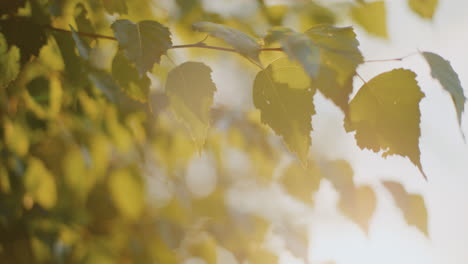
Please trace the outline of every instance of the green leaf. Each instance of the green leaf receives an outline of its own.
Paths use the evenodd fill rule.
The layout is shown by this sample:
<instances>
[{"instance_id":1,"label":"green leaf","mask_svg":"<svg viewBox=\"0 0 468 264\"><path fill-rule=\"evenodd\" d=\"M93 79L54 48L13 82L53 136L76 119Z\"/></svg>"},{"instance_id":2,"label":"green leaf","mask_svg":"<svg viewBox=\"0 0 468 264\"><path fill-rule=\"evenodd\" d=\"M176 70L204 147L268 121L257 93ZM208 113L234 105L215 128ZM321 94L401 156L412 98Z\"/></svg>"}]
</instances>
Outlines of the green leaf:
<instances>
[{"instance_id":1,"label":"green leaf","mask_svg":"<svg viewBox=\"0 0 468 264\"><path fill-rule=\"evenodd\" d=\"M301 164L295 162L285 169L284 173L281 177L281 182L284 187L289 194L307 204L314 205L312 194L318 190L321 180L320 171L316 165L309 161L309 166L305 167Z\"/></svg>"},{"instance_id":2,"label":"green leaf","mask_svg":"<svg viewBox=\"0 0 468 264\"><path fill-rule=\"evenodd\" d=\"M355 137L360 148L365 148L370 149L376 152L383 150L383 157L395 154L409 158L419 169L425 178L427 178L423 171L420 160L419 138L420 136L420 115L419 102L424 97L424 93L420 89L415 79L416 74L409 70L401 69L396 69L389 72L382 73L363 85L351 102L349 108L349 120L347 120L348 125L351 129L356 131Z\"/></svg>"},{"instance_id":3,"label":"green leaf","mask_svg":"<svg viewBox=\"0 0 468 264\"><path fill-rule=\"evenodd\" d=\"M148 99L151 82L148 76L144 75L140 77L137 70L124 55L120 50L116 55L113 60L112 67L112 75L114 79L127 95L134 99L145 103Z\"/></svg>"},{"instance_id":4,"label":"green leaf","mask_svg":"<svg viewBox=\"0 0 468 264\"><path fill-rule=\"evenodd\" d=\"M121 15L129 13L128 12L128 8L125 0L102 0L103 5L107 12L111 14L112 14L116 13Z\"/></svg>"},{"instance_id":5,"label":"green leaf","mask_svg":"<svg viewBox=\"0 0 468 264\"><path fill-rule=\"evenodd\" d=\"M193 29L197 31L208 33L210 36L221 39L231 46L241 54L247 57L260 64L259 55L260 50L260 46L254 38L236 29L223 25L210 22L197 22L192 25Z\"/></svg>"},{"instance_id":6,"label":"green leaf","mask_svg":"<svg viewBox=\"0 0 468 264\"><path fill-rule=\"evenodd\" d=\"M300 63L304 68L310 77L314 78L318 76L320 65L320 49L312 43L311 39L306 35L302 33L294 32L288 29L282 28L278 28L270 31L268 36L266 37L266 41L269 42L276 40L280 42L282 47L284 51L288 56L290 60L296 61Z\"/></svg>"},{"instance_id":7,"label":"green leaf","mask_svg":"<svg viewBox=\"0 0 468 264\"><path fill-rule=\"evenodd\" d=\"M457 118L461 129L461 122L462 114L464 110L464 106L466 99L465 95L458 76L450 64L451 63L440 56L434 53L428 52L423 52L422 54L428 63L431 69L431 73L432 77L438 80L442 86L450 95L452 99L456 109L457 114Z\"/></svg>"},{"instance_id":8,"label":"green leaf","mask_svg":"<svg viewBox=\"0 0 468 264\"><path fill-rule=\"evenodd\" d=\"M408 224L416 227L423 233L427 236L429 236L427 226L427 217L428 219L427 211L423 197L420 195L408 193L403 186L399 183L391 181L384 181L383 184L392 195L397 205L401 210Z\"/></svg>"},{"instance_id":9,"label":"green leaf","mask_svg":"<svg viewBox=\"0 0 468 264\"><path fill-rule=\"evenodd\" d=\"M261 111L261 121L271 127L277 135L282 136L288 147L292 152L296 153L299 159L306 164L310 143L311 143L310 134L312 129L311 120L311 116L316 113L313 103L313 96L315 91L307 81L307 75L300 66L294 64L284 58L278 60L271 64L264 70L260 71L255 78L253 90L253 99L255 107ZM284 69L285 73L281 73Z\"/></svg>"},{"instance_id":10,"label":"green leaf","mask_svg":"<svg viewBox=\"0 0 468 264\"><path fill-rule=\"evenodd\" d=\"M20 53L19 49L15 46L8 47L4 37L0 32L0 89L5 87L14 80L15 80L20 70L19 59L20 61Z\"/></svg>"},{"instance_id":11,"label":"green leaf","mask_svg":"<svg viewBox=\"0 0 468 264\"><path fill-rule=\"evenodd\" d=\"M384 1L375 1L377 2L361 3L361 2L356 6L351 9L351 15L353 19L369 33L384 38L388 38L387 27L386 9Z\"/></svg>"},{"instance_id":12,"label":"green leaf","mask_svg":"<svg viewBox=\"0 0 468 264\"><path fill-rule=\"evenodd\" d=\"M170 31L166 27L155 21L144 20L136 24L128 20L117 20L112 25L115 36L128 59L135 64L138 71L141 76L152 68L155 63L160 63L160 57L165 54L168 49L173 45L170 36Z\"/></svg>"},{"instance_id":13,"label":"green leaf","mask_svg":"<svg viewBox=\"0 0 468 264\"><path fill-rule=\"evenodd\" d=\"M373 190L368 186L361 186L356 188L353 188L351 192L341 193L339 203L339 207L343 213L357 224L366 233L368 233L369 227L369 223L374 212L376 208L376 196Z\"/></svg>"},{"instance_id":14,"label":"green leaf","mask_svg":"<svg viewBox=\"0 0 468 264\"><path fill-rule=\"evenodd\" d=\"M210 123L210 110L213 103L213 98L216 87L211 78L211 69L203 63L193 62L187 62L178 66L168 73L166 85L166 93L168 96L172 110L180 120L184 122L186 126L189 130L199 150L203 145L207 136L208 130Z\"/></svg>"},{"instance_id":15,"label":"green leaf","mask_svg":"<svg viewBox=\"0 0 468 264\"><path fill-rule=\"evenodd\" d=\"M408 0L408 3L412 11L414 12L423 18L432 19L433 16L437 8L438 4L438 0Z\"/></svg>"},{"instance_id":16,"label":"green leaf","mask_svg":"<svg viewBox=\"0 0 468 264\"><path fill-rule=\"evenodd\" d=\"M330 99L347 114L348 107L349 96L352 91L352 80L356 72L357 66L363 62L363 58L358 47L359 43L356 38L356 35L351 27L340 28L328 25L319 25L307 30L306 34L311 38L312 42L320 48L321 63L319 75L313 84L324 96Z\"/></svg>"},{"instance_id":17,"label":"green leaf","mask_svg":"<svg viewBox=\"0 0 468 264\"><path fill-rule=\"evenodd\" d=\"M33 56L37 57L41 48L46 44L47 38L44 29L41 25L37 24L30 18L18 17L8 19L4 20L0 20L0 29L1 33L5 36L7 42L10 47L14 45L20 49L21 59L21 64L26 63Z\"/></svg>"}]
</instances>

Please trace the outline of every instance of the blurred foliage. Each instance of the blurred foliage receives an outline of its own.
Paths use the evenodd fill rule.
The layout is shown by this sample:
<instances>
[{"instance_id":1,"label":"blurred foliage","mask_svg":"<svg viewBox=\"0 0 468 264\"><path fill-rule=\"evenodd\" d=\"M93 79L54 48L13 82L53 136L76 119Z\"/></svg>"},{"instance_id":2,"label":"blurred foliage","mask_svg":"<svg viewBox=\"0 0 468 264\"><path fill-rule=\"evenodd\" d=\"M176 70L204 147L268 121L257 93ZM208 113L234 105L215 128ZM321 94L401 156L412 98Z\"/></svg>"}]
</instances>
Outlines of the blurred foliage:
<instances>
[{"instance_id":1,"label":"blurred foliage","mask_svg":"<svg viewBox=\"0 0 468 264\"><path fill-rule=\"evenodd\" d=\"M196 0L159 1L141 0L21 0L0 2L0 263L179 263L195 256L209 264L219 262L220 248L230 251L239 262L278 263L279 257L265 242L272 234L281 237L290 251L299 258L308 259L308 234L287 217L272 218L260 211L241 210L232 204L232 191L248 186L261 193L279 185L284 195L312 210L315 196L323 181L330 181L340 196L337 206L343 214L368 233L378 197L370 186L354 184L352 166L345 161L327 161L311 154L312 115L316 113L313 99L317 92L332 100L345 114L347 129L354 132L359 147L407 157L421 170L419 140L420 101L423 95L411 71L400 69L379 75L364 85L349 103L357 67L364 62L353 28L334 26L348 15L372 35L388 38L384 1L347 5L349 13L311 1L293 1L286 5L269 5L260 0L255 2L252 9L228 15L206 10L206 1ZM241 110L213 104L217 86L212 77L213 68L199 61L213 53L223 56L226 51L243 55L245 72L257 70L252 93L255 109ZM427 214L422 196L407 193L399 183L385 182L409 225L414 225L428 236ZM424 52L434 76L453 97L459 118L465 99L456 74L448 62L434 54ZM197 177L213 175L214 187L205 193L195 193L187 178L193 164L200 157L206 157L205 169ZM423 1L409 1L409 6L424 18L432 17L436 6L423 6ZM189 59L177 66L171 57L182 48L194 48L185 54ZM260 56L264 53L282 54L280 60L272 55ZM256 68L245 66L244 61L252 61ZM174 45L172 38L189 44Z\"/></svg>"}]
</instances>

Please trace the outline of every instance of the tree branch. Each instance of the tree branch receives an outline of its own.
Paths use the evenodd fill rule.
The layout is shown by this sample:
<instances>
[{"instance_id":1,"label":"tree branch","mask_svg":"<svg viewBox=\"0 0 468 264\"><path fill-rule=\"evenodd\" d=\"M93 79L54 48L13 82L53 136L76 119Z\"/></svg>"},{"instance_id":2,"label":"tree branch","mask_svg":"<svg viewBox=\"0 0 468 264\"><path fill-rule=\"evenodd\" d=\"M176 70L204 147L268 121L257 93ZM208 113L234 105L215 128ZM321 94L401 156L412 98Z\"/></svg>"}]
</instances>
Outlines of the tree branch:
<instances>
[{"instance_id":1,"label":"tree branch","mask_svg":"<svg viewBox=\"0 0 468 264\"><path fill-rule=\"evenodd\" d=\"M238 51L234 49L230 48L221 47L217 46L213 46L207 45L203 42L196 42L198 43L190 44L178 45L174 45L168 49L192 48L200 48L216 50L238 53ZM118 40L115 37L96 34L84 32L75 32L79 35L85 37L96 39L105 39L114 41ZM69 30L53 27L49 25L46 25L45 28L54 31L66 33L70 34L73 33ZM283 51L283 49L281 48L261 48L260 51Z\"/></svg>"}]
</instances>

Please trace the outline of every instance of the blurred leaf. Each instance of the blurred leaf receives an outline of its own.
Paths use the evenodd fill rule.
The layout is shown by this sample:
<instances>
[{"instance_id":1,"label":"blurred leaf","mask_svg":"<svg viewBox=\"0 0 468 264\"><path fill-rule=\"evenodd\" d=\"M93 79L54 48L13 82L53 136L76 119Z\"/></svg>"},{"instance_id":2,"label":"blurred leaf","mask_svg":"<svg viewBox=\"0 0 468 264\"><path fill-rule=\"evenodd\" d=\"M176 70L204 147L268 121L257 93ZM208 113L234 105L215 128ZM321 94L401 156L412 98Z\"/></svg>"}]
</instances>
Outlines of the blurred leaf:
<instances>
[{"instance_id":1,"label":"blurred leaf","mask_svg":"<svg viewBox=\"0 0 468 264\"><path fill-rule=\"evenodd\" d=\"M318 189L320 184L321 178L319 168L315 166L314 162L308 162L309 167L305 167L298 163L293 163L288 167L285 170L281 178L281 184L285 187L286 191L294 197L300 200L309 205L313 205L314 203L312 196Z\"/></svg>"},{"instance_id":2,"label":"blurred leaf","mask_svg":"<svg viewBox=\"0 0 468 264\"><path fill-rule=\"evenodd\" d=\"M306 34L311 38L313 43L320 47L321 62L319 75L315 80L315 84L320 92L326 97L330 99L347 114L349 96L352 91L352 79L356 72L357 66L363 62L363 58L359 49L358 50L359 43L353 30L351 27L340 28L328 25L318 25L306 31Z\"/></svg>"},{"instance_id":3,"label":"blurred leaf","mask_svg":"<svg viewBox=\"0 0 468 264\"><path fill-rule=\"evenodd\" d=\"M397 205L401 210L405 218L407 223L416 227L423 233L429 237L427 224L428 219L427 210L425 205L424 198L420 195L408 193L403 186L399 183L391 181L384 181L383 184L392 195Z\"/></svg>"},{"instance_id":4,"label":"blurred leaf","mask_svg":"<svg viewBox=\"0 0 468 264\"><path fill-rule=\"evenodd\" d=\"M28 152L30 143L27 129L24 126L17 122L13 122L5 118L3 123L4 133L4 142L9 150L14 153L21 157L25 156Z\"/></svg>"},{"instance_id":5,"label":"blurred leaf","mask_svg":"<svg viewBox=\"0 0 468 264\"><path fill-rule=\"evenodd\" d=\"M369 33L384 38L388 38L387 27L387 19L386 17L387 13L384 1L378 1L374 2L367 2L359 3L351 9L351 15L353 19Z\"/></svg>"},{"instance_id":6,"label":"blurred leaf","mask_svg":"<svg viewBox=\"0 0 468 264\"><path fill-rule=\"evenodd\" d=\"M46 209L50 209L54 207L57 201L57 192L56 185L54 177L50 171L46 168L42 161L36 158L32 157L28 161L28 165L27 169L25 173L25 180L24 184L27 192L32 195L35 201L40 205Z\"/></svg>"},{"instance_id":7,"label":"blurred leaf","mask_svg":"<svg viewBox=\"0 0 468 264\"><path fill-rule=\"evenodd\" d=\"M0 192L3 193L9 193L11 190L11 186L9 177L7 169L1 164L0 165Z\"/></svg>"},{"instance_id":8,"label":"blurred leaf","mask_svg":"<svg viewBox=\"0 0 468 264\"><path fill-rule=\"evenodd\" d=\"M290 60L296 61L300 63L303 67L310 77L314 78L318 75L320 67L320 49L316 46L314 44L308 36L302 33L294 32L288 29L282 28L278 28L270 31L268 36L266 37L267 41L276 40L280 42L282 47L284 51L288 56Z\"/></svg>"},{"instance_id":9,"label":"blurred leaf","mask_svg":"<svg viewBox=\"0 0 468 264\"><path fill-rule=\"evenodd\" d=\"M10 47L14 45L20 49L21 59L20 58L21 65L25 63L33 56L37 57L41 48L47 43L47 38L43 27L37 24L30 18L18 17L0 20L0 29L1 33L5 36L7 42Z\"/></svg>"},{"instance_id":10,"label":"blurred leaf","mask_svg":"<svg viewBox=\"0 0 468 264\"><path fill-rule=\"evenodd\" d=\"M8 47L7 43L3 35L0 32L0 89L5 87L14 80L15 80L20 70L19 59L20 61L20 52L17 46L12 46Z\"/></svg>"},{"instance_id":11,"label":"blurred leaf","mask_svg":"<svg viewBox=\"0 0 468 264\"><path fill-rule=\"evenodd\" d=\"M120 169L115 171L110 175L109 184L109 188L111 195L114 204L121 213L126 217L132 220L136 220L141 214L144 208L144 188L143 183L131 170L125 169Z\"/></svg>"},{"instance_id":12,"label":"blurred leaf","mask_svg":"<svg viewBox=\"0 0 468 264\"><path fill-rule=\"evenodd\" d=\"M136 24L128 20L117 20L112 24L112 28L121 48L128 59L134 63L141 77L142 75L153 68L154 63L160 63L160 57L165 54L168 49L172 46L170 31L166 27L155 21L148 21L150 20L141 21Z\"/></svg>"},{"instance_id":13,"label":"blurred leaf","mask_svg":"<svg viewBox=\"0 0 468 264\"><path fill-rule=\"evenodd\" d=\"M248 255L247 260L248 258L249 263L262 264L274 264L279 263L279 257L272 252L266 249L262 248L257 248L257 249L253 251Z\"/></svg>"},{"instance_id":14,"label":"blurred leaf","mask_svg":"<svg viewBox=\"0 0 468 264\"><path fill-rule=\"evenodd\" d=\"M206 264L214 264L218 263L217 260L217 243L215 239L211 236L207 234L203 233L197 237L195 243L191 243L189 250L192 255L192 256L199 257L205 260Z\"/></svg>"},{"instance_id":15,"label":"blurred leaf","mask_svg":"<svg viewBox=\"0 0 468 264\"><path fill-rule=\"evenodd\" d=\"M213 98L216 87L211 78L211 69L203 63L193 62L186 62L176 67L169 73L166 85L166 93L169 98L171 108L180 120L185 124L197 145L200 150L206 139L210 122L210 110L213 103Z\"/></svg>"},{"instance_id":16,"label":"blurred leaf","mask_svg":"<svg viewBox=\"0 0 468 264\"><path fill-rule=\"evenodd\" d=\"M356 131L355 137L360 148L365 148L370 149L376 152L383 150L383 157L395 154L409 158L418 168L425 177L420 160L419 138L420 136L420 117L419 102L424 96L415 78L416 74L409 70L401 69L396 69L389 72L382 73L363 85L351 102L350 106L348 123L349 127Z\"/></svg>"},{"instance_id":17,"label":"blurred leaf","mask_svg":"<svg viewBox=\"0 0 468 264\"><path fill-rule=\"evenodd\" d=\"M89 79L94 85L97 88L112 102L117 102L118 98L117 92L119 91L119 88L110 74L102 70L95 69L91 68L87 68L89 69L88 77Z\"/></svg>"},{"instance_id":18,"label":"blurred leaf","mask_svg":"<svg viewBox=\"0 0 468 264\"><path fill-rule=\"evenodd\" d=\"M266 69L259 72L255 78L253 90L253 99L255 107L261 111L261 121L273 129L277 135L282 136L289 149L296 154L304 164L307 160L308 152L311 141L310 137L310 133L312 129L311 122L311 117L315 112L312 98L316 90L306 85L303 81L297 82L296 77L302 74L282 74L279 82L276 72L282 70L281 64L285 62L283 58L269 65ZM303 71L301 68L296 66L296 71ZM291 68L287 68L287 72L292 72ZM276 70L274 65L279 65Z\"/></svg>"},{"instance_id":19,"label":"blurred leaf","mask_svg":"<svg viewBox=\"0 0 468 264\"><path fill-rule=\"evenodd\" d=\"M373 190L368 186L360 186L351 190L351 192L341 193L339 203L339 207L343 213L361 227L366 234L369 230L369 223L374 212L376 208L376 196Z\"/></svg>"},{"instance_id":20,"label":"blurred leaf","mask_svg":"<svg viewBox=\"0 0 468 264\"><path fill-rule=\"evenodd\" d=\"M442 86L450 95L455 105L456 110L457 114L457 118L460 126L460 130L463 132L461 129L462 114L464 110L464 106L466 99L465 95L458 76L450 64L451 63L440 56L434 53L428 52L423 52L422 54L428 63L431 69L431 73L432 77L438 80Z\"/></svg>"},{"instance_id":21,"label":"blurred leaf","mask_svg":"<svg viewBox=\"0 0 468 264\"><path fill-rule=\"evenodd\" d=\"M112 14L116 13L121 15L129 13L128 12L128 8L125 0L102 0L103 5L107 12L111 14Z\"/></svg>"},{"instance_id":22,"label":"blurred leaf","mask_svg":"<svg viewBox=\"0 0 468 264\"><path fill-rule=\"evenodd\" d=\"M117 83L123 90L127 95L134 99L145 103L148 99L151 82L146 74L140 77L137 70L124 55L120 50L115 56L112 63L112 76Z\"/></svg>"},{"instance_id":23,"label":"blurred leaf","mask_svg":"<svg viewBox=\"0 0 468 264\"><path fill-rule=\"evenodd\" d=\"M241 54L247 57L260 64L259 58L260 46L254 38L236 29L223 25L210 22L197 22L192 25L193 29L200 32L204 32L209 34L210 36L221 39L231 46Z\"/></svg>"},{"instance_id":24,"label":"blurred leaf","mask_svg":"<svg viewBox=\"0 0 468 264\"><path fill-rule=\"evenodd\" d=\"M438 5L438 0L408 0L408 3L412 11L414 12L423 18L432 19Z\"/></svg>"}]
</instances>

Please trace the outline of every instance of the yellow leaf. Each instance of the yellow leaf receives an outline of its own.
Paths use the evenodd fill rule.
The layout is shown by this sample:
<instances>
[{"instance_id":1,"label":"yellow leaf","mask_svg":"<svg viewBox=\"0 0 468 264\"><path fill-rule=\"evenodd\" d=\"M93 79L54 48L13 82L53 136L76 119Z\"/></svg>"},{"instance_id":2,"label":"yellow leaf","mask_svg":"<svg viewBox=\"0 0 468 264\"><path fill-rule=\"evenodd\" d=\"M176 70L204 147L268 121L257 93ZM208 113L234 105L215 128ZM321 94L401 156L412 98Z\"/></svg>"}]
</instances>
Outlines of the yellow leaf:
<instances>
[{"instance_id":1,"label":"yellow leaf","mask_svg":"<svg viewBox=\"0 0 468 264\"><path fill-rule=\"evenodd\" d=\"M376 196L373 190L368 186L361 186L354 189L350 192L340 196L339 206L343 213L350 218L357 224L367 233L369 228L369 223L372 216L376 208Z\"/></svg>"},{"instance_id":2,"label":"yellow leaf","mask_svg":"<svg viewBox=\"0 0 468 264\"><path fill-rule=\"evenodd\" d=\"M370 149L376 152L383 150L383 157L395 154L409 158L419 169L425 177L420 160L419 138L420 136L420 114L419 103L424 96L415 78L416 74L409 70L401 69L396 69L389 72L382 73L363 85L351 102L349 108L349 120L347 120L347 127L356 131L355 137L359 147Z\"/></svg>"},{"instance_id":3,"label":"yellow leaf","mask_svg":"<svg viewBox=\"0 0 468 264\"><path fill-rule=\"evenodd\" d=\"M400 208L408 224L416 227L423 233L429 237L427 223L428 219L428 215L424 200L424 198L420 195L408 193L403 186L399 183L391 181L384 181L383 184L392 195L394 200L399 208Z\"/></svg>"},{"instance_id":4,"label":"yellow leaf","mask_svg":"<svg viewBox=\"0 0 468 264\"><path fill-rule=\"evenodd\" d=\"M144 208L144 188L143 184L140 179L129 170L127 169L121 169L113 172L110 176L109 183L109 187L112 199L114 204L117 208L123 215L131 220L137 219L141 214Z\"/></svg>"},{"instance_id":5,"label":"yellow leaf","mask_svg":"<svg viewBox=\"0 0 468 264\"><path fill-rule=\"evenodd\" d=\"M377 1L375 2L363 3L359 3L351 9L351 14L353 19L368 32L377 36L385 38L388 38L387 28L386 9L384 1Z\"/></svg>"},{"instance_id":6,"label":"yellow leaf","mask_svg":"<svg viewBox=\"0 0 468 264\"><path fill-rule=\"evenodd\" d=\"M412 10L423 18L432 19L433 16L437 8L438 4L438 0L408 0L408 3L411 9Z\"/></svg>"},{"instance_id":7,"label":"yellow leaf","mask_svg":"<svg viewBox=\"0 0 468 264\"><path fill-rule=\"evenodd\" d=\"M22 157L26 155L29 149L29 139L28 134L26 130L23 126L18 123L15 123L5 118L4 123L4 137L5 143L7 147L11 152L15 153L19 156Z\"/></svg>"},{"instance_id":8,"label":"yellow leaf","mask_svg":"<svg viewBox=\"0 0 468 264\"><path fill-rule=\"evenodd\" d=\"M36 158L32 157L28 161L28 165L27 169L25 173L25 183L26 191L32 195L34 199L38 203L43 207L47 209L51 209L55 206L57 199L57 194L56 185L54 177L50 171L46 168L42 161Z\"/></svg>"},{"instance_id":9,"label":"yellow leaf","mask_svg":"<svg viewBox=\"0 0 468 264\"><path fill-rule=\"evenodd\" d=\"M286 169L281 178L281 182L285 188L287 192L296 198L308 204L313 205L313 200L312 196L314 192L318 190L320 184L321 178L319 169L313 162L309 162L307 167L302 166L301 164L295 163L292 164Z\"/></svg>"},{"instance_id":10,"label":"yellow leaf","mask_svg":"<svg viewBox=\"0 0 468 264\"><path fill-rule=\"evenodd\" d=\"M295 153L302 162L306 162L311 141L310 137L310 133L312 129L311 121L311 117L315 112L312 98L315 92L313 88L304 89L304 82L297 82L292 80L298 75L281 74L276 76L283 82L279 82L275 80L275 71L279 71L284 69L282 60L287 59L283 58L269 65L266 69L259 72L255 78L253 90L253 99L255 107L261 111L261 121L271 127L277 135L281 136L290 150ZM298 71L303 71L299 68L294 69ZM291 68L285 68L290 72ZM278 64L279 67L273 66ZM298 86L292 87L293 84Z\"/></svg>"}]
</instances>

